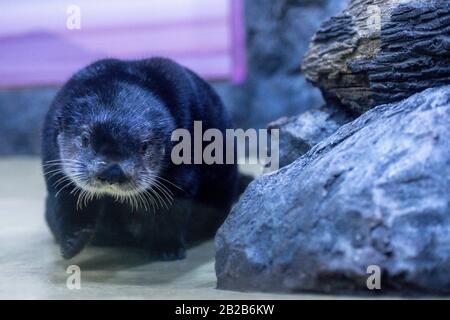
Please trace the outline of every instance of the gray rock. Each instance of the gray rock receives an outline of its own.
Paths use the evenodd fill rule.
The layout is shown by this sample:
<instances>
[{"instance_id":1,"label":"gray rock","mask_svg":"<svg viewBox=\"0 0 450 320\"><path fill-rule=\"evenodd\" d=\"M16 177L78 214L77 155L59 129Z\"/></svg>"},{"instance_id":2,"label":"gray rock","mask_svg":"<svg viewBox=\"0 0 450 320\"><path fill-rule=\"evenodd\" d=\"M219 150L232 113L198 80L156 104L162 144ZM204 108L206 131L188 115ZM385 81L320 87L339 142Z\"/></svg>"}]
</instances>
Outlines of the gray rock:
<instances>
[{"instance_id":1,"label":"gray rock","mask_svg":"<svg viewBox=\"0 0 450 320\"><path fill-rule=\"evenodd\" d=\"M349 0L247 0L245 4L245 13L248 71L247 79L242 85L231 85L227 83L222 83L215 86L231 113L235 123L238 127L247 128L251 127L262 128L269 122L284 116L293 116L312 108L318 108L324 104L320 91L307 82L301 72L301 65L303 57L307 50L312 37L319 28L322 22L345 8Z\"/></svg>"},{"instance_id":2,"label":"gray rock","mask_svg":"<svg viewBox=\"0 0 450 320\"><path fill-rule=\"evenodd\" d=\"M216 271L219 289L270 291L370 292L366 286L368 265L377 265L382 269L382 292L395 292L450 293L450 86L425 90L397 104L378 106L341 128L292 164L252 182L218 232L215 240L216 250Z\"/></svg>"},{"instance_id":3,"label":"gray rock","mask_svg":"<svg viewBox=\"0 0 450 320\"><path fill-rule=\"evenodd\" d=\"M353 119L343 111L336 107L329 107L325 106L321 108L309 110L295 117L288 118L286 117L281 118L269 124L267 129L279 129L279 161L280 167L290 164L308 151L318 143L328 137L336 131L340 127Z\"/></svg>"}]
</instances>

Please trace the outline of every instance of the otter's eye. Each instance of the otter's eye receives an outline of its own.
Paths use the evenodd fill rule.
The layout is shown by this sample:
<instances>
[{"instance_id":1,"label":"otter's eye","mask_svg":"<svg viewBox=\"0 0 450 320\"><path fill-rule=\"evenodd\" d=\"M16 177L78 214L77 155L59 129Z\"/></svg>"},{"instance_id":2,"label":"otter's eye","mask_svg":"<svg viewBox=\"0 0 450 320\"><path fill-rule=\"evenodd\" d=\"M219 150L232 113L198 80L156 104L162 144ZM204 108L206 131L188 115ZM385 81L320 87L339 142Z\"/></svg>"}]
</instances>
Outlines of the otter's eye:
<instances>
[{"instance_id":1,"label":"otter's eye","mask_svg":"<svg viewBox=\"0 0 450 320\"><path fill-rule=\"evenodd\" d=\"M145 154L148 148L148 142L146 141L144 142L142 142L140 146L140 152L141 154Z\"/></svg>"},{"instance_id":2,"label":"otter's eye","mask_svg":"<svg viewBox=\"0 0 450 320\"><path fill-rule=\"evenodd\" d=\"M87 148L85 147L89 146L90 142L90 138L88 133L84 133L81 135L81 139L82 147Z\"/></svg>"}]
</instances>

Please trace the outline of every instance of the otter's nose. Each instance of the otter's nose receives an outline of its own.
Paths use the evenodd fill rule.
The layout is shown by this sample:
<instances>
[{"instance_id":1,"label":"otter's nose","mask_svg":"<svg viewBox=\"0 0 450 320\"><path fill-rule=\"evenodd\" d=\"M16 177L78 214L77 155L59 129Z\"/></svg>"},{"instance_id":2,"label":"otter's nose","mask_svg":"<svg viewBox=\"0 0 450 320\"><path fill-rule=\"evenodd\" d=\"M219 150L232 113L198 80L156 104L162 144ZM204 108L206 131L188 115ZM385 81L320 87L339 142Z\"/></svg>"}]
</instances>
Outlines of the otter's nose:
<instances>
[{"instance_id":1,"label":"otter's nose","mask_svg":"<svg viewBox=\"0 0 450 320\"><path fill-rule=\"evenodd\" d=\"M96 178L100 181L105 183L114 184L120 184L125 182L128 181L128 178L121 168L118 164L113 164L97 174Z\"/></svg>"}]
</instances>

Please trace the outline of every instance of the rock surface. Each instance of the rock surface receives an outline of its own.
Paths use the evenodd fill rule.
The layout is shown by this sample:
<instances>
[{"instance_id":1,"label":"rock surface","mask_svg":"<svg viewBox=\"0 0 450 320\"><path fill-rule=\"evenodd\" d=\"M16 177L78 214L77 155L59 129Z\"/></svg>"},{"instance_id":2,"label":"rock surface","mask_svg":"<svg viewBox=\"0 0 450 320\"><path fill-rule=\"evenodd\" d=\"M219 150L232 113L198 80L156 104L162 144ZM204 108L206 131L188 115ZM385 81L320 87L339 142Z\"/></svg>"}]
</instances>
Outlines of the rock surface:
<instances>
[{"instance_id":1,"label":"rock surface","mask_svg":"<svg viewBox=\"0 0 450 320\"><path fill-rule=\"evenodd\" d=\"M248 71L246 81L240 85L220 84L215 86L231 113L237 127L246 128L254 127L263 129L267 123L283 116L293 116L312 108L318 108L324 104L320 91L307 82L301 72L301 61L297 57L303 57L308 48L311 38L320 26L322 22L345 8L349 0L245 0L246 43Z\"/></svg>"},{"instance_id":2,"label":"rock surface","mask_svg":"<svg viewBox=\"0 0 450 320\"><path fill-rule=\"evenodd\" d=\"M293 162L308 151L318 143L328 137L335 132L338 128L352 120L351 116L338 108L333 106L325 106L321 108L309 110L295 117L287 118L288 117L281 118L269 124L267 129L279 129L279 164L281 168Z\"/></svg>"},{"instance_id":3,"label":"rock surface","mask_svg":"<svg viewBox=\"0 0 450 320\"><path fill-rule=\"evenodd\" d=\"M328 292L368 292L366 285L368 265L378 265L382 272L381 289L386 292L450 293L450 86L425 90L397 104L377 106L354 121L345 125L292 164L252 182L218 232L215 240L216 252L216 271L219 289L295 292L302 290Z\"/></svg>"},{"instance_id":4,"label":"rock surface","mask_svg":"<svg viewBox=\"0 0 450 320\"><path fill-rule=\"evenodd\" d=\"M450 84L450 1L446 0L352 0L346 10L324 23L316 34L304 59L302 68L307 79L320 88L327 102L338 102L357 114L361 114L371 108L381 104L397 102L427 88Z\"/></svg>"}]
</instances>

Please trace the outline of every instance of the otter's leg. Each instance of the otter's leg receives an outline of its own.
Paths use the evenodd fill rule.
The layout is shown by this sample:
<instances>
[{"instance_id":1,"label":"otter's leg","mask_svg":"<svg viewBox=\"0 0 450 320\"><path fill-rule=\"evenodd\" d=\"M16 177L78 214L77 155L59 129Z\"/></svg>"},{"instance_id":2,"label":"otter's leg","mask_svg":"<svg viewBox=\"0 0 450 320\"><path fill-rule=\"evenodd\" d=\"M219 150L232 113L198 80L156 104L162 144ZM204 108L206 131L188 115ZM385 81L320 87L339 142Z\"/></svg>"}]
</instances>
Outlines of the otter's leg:
<instances>
[{"instance_id":1,"label":"otter's leg","mask_svg":"<svg viewBox=\"0 0 450 320\"><path fill-rule=\"evenodd\" d=\"M66 259L70 259L79 253L93 237L98 214L101 209L100 202L95 200L87 203L77 209L77 197L69 192L60 192L57 197L53 194L48 194L46 202L46 220L56 239L59 243L62 257Z\"/></svg>"},{"instance_id":2,"label":"otter's leg","mask_svg":"<svg viewBox=\"0 0 450 320\"><path fill-rule=\"evenodd\" d=\"M186 255L186 236L189 218L191 214L191 202L187 200L182 200L176 199L170 208L165 210L159 210L158 212L147 215L151 217L151 227L145 230L146 234L144 241L144 245L152 256L159 260L167 261L184 259Z\"/></svg>"}]
</instances>

